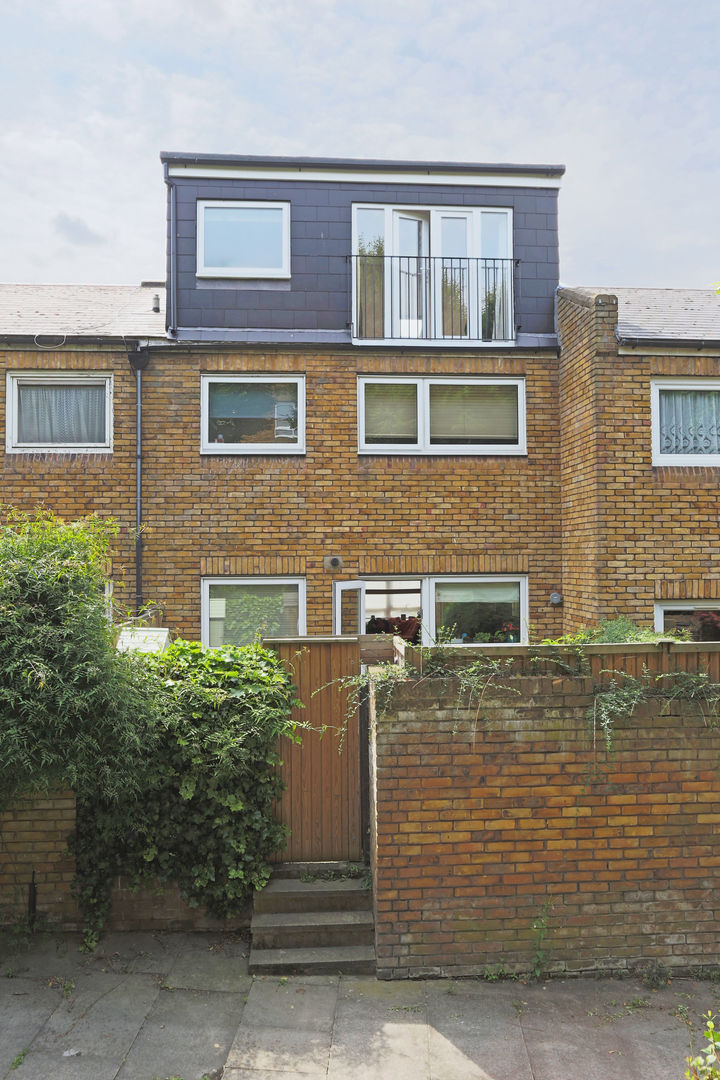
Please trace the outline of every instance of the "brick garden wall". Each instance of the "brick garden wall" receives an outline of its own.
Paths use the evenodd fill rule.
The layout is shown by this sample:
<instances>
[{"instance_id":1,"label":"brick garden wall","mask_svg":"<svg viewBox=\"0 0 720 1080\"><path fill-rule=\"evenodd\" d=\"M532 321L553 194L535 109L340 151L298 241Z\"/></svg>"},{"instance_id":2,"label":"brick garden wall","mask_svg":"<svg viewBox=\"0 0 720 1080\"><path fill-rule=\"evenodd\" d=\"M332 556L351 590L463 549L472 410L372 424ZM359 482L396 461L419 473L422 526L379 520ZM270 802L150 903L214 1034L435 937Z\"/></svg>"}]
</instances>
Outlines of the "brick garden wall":
<instances>
[{"instance_id":1,"label":"brick garden wall","mask_svg":"<svg viewBox=\"0 0 720 1080\"><path fill-rule=\"evenodd\" d=\"M65 930L78 930L83 921L72 892L76 862L68 852L68 838L75 826L75 800L72 793L65 792L46 797L26 797L19 799L11 809L0 815L0 926L24 920L28 913L29 886L35 873L37 923L41 927L49 926ZM174 885L136 890L129 888L126 880L120 876L114 883L112 895L112 910L106 925L106 930L191 930L198 931L233 930L248 927L251 909L236 918L225 920L212 919L200 908L190 908Z\"/></svg>"},{"instance_id":2,"label":"brick garden wall","mask_svg":"<svg viewBox=\"0 0 720 1080\"><path fill-rule=\"evenodd\" d=\"M376 792L373 846L376 877L376 928L378 976L387 979L430 974L471 975L502 962L509 970L529 970L537 949L535 923L548 902L548 937L543 945L550 971L626 970L641 961L658 960L675 969L720 963L720 860L716 837L720 826L720 732L709 730L695 712L662 714L645 706L616 732L615 755L609 759L600 736L595 747L585 713L593 699L591 677L513 679L519 695L491 691L478 709L460 709L454 688L430 679L398 686L385 715L375 721L372 753Z\"/></svg>"},{"instance_id":3,"label":"brick garden wall","mask_svg":"<svg viewBox=\"0 0 720 1080\"><path fill-rule=\"evenodd\" d=\"M71 888L75 867L74 860L67 852L68 837L75 825L75 802L73 794L65 792L46 797L26 797L19 799L13 807L0 816L0 924L24 919L28 913L29 887L35 872L37 918L42 922L74 930L80 924Z\"/></svg>"}]
</instances>

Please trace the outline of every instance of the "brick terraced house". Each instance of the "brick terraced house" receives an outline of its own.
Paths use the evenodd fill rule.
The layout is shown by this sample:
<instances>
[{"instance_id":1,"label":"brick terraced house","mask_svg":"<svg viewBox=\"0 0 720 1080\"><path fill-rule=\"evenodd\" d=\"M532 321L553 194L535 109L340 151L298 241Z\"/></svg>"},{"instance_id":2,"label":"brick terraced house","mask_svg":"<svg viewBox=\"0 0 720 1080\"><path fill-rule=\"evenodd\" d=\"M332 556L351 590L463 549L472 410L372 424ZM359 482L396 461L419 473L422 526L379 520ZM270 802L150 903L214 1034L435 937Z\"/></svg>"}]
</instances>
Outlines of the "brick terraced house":
<instances>
[{"instance_id":1,"label":"brick terraced house","mask_svg":"<svg viewBox=\"0 0 720 1080\"><path fill-rule=\"evenodd\" d=\"M713 411L720 408L720 318L713 294L656 290L558 291L557 198L563 167L269 158L163 153L168 199L168 287L0 286L0 354L5 368L3 502L29 509L41 503L68 517L94 511L117 518L121 529L112 565L117 597L132 606L156 602L172 630L215 644L254 638L391 630L429 642L442 633L462 642L513 641L559 633L620 612L661 626L689 621L700 635L713 632L712 609L720 610L715 489L720 451Z\"/></svg>"}]
</instances>

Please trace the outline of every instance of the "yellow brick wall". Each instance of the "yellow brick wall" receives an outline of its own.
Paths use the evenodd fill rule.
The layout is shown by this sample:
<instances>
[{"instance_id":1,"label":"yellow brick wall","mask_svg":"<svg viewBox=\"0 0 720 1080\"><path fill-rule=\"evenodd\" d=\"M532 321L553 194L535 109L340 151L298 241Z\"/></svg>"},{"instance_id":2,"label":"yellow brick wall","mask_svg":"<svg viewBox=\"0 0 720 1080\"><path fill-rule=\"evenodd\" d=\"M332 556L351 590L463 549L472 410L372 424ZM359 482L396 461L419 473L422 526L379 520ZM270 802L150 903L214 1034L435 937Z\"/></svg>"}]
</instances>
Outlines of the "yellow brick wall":
<instances>
[{"instance_id":1,"label":"yellow brick wall","mask_svg":"<svg viewBox=\"0 0 720 1080\"><path fill-rule=\"evenodd\" d=\"M69 520L93 513L117 521L120 530L113 548L112 566L116 601L127 606L134 603L134 554L133 533L135 514L135 379L124 349L84 348L52 350L30 348L0 351L0 429L3 453L0 459L0 503L27 511L42 506ZM46 371L113 373L114 390L114 446L112 454L5 454L6 391L6 372Z\"/></svg>"},{"instance_id":2,"label":"yellow brick wall","mask_svg":"<svg viewBox=\"0 0 720 1080\"><path fill-rule=\"evenodd\" d=\"M720 517L717 497L720 469L713 467L656 467L652 466L650 385L653 378L665 376L720 377L720 356L684 353L662 355L638 350L619 350L615 334L617 307L612 295L584 301L569 290L559 293L559 324L562 344L560 386L562 416L563 572L565 627L568 631L595 620L623 614L651 626L655 600L692 598L720 600Z\"/></svg>"},{"instance_id":3,"label":"yellow brick wall","mask_svg":"<svg viewBox=\"0 0 720 1080\"><path fill-rule=\"evenodd\" d=\"M551 591L561 588L558 383L558 363L553 352L498 354L489 351L328 349L257 349L211 351L179 347L155 352L143 376L144 596L164 608L164 620L174 631L193 638L200 635L200 576L297 575L307 579L307 630L311 635L331 632L333 581L362 575L528 573L531 623L542 636L560 632L562 615L547 602ZM359 456L357 450L357 375L385 374L526 376L528 456ZM119 597L133 600L134 449L135 383L124 351L25 351L4 355L8 370L52 368L111 370L115 372L115 452L111 455L3 455L2 474L3 501L28 509L41 503L70 518L93 510L118 518L122 530L113 561L114 575L126 584ZM200 456L200 375L211 372L304 374L307 382L307 453L303 456ZM323 570L323 556L341 555L345 563L339 575Z\"/></svg>"}]
</instances>

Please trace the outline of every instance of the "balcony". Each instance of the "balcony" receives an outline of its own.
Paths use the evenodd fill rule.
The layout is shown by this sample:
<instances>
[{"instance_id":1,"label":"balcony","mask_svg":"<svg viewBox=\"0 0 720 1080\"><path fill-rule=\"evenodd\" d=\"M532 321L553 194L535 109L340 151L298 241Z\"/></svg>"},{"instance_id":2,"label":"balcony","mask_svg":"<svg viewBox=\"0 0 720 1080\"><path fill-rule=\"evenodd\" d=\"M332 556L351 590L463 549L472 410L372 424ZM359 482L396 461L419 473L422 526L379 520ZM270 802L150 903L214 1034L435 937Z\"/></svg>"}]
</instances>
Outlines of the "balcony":
<instances>
[{"instance_id":1,"label":"balcony","mask_svg":"<svg viewBox=\"0 0 720 1080\"><path fill-rule=\"evenodd\" d=\"M365 342L403 341L408 342L441 342L447 344L470 344L511 342L515 339L513 312L514 260L505 258L486 259L463 257L361 255L353 255L353 339Z\"/></svg>"}]
</instances>

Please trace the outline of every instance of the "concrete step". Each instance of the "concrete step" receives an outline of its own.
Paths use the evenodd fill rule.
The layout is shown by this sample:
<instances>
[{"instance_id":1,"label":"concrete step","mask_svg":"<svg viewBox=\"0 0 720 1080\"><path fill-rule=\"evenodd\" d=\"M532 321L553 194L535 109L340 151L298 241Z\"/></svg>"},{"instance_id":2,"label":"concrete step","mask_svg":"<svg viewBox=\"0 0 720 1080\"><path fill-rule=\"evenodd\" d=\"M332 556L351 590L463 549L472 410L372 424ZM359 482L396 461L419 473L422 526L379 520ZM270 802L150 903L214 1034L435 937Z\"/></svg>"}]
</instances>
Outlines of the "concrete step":
<instances>
[{"instance_id":1,"label":"concrete step","mask_svg":"<svg viewBox=\"0 0 720 1080\"><path fill-rule=\"evenodd\" d=\"M253 945L250 952L249 963L249 972L256 975L331 974L374 974L376 969L375 952L374 947L365 945L334 947L271 949L258 949Z\"/></svg>"},{"instance_id":2,"label":"concrete step","mask_svg":"<svg viewBox=\"0 0 720 1080\"><path fill-rule=\"evenodd\" d=\"M320 881L302 882L298 879L277 877L273 876L267 885L254 895L254 911L259 914L269 914L283 912L346 911L372 910L372 890L363 887L360 879L344 879L336 881Z\"/></svg>"},{"instance_id":3,"label":"concrete step","mask_svg":"<svg viewBox=\"0 0 720 1080\"><path fill-rule=\"evenodd\" d=\"M357 911L338 911L286 912L267 914L254 913L252 920L252 936L253 948L264 949L287 949L291 948L374 945L374 920L371 910Z\"/></svg>"},{"instance_id":4,"label":"concrete step","mask_svg":"<svg viewBox=\"0 0 720 1080\"><path fill-rule=\"evenodd\" d=\"M272 879L285 878L313 878L317 880L325 880L328 876L336 879L361 877L366 871L366 867L361 862L335 861L305 861L274 864L272 870Z\"/></svg>"}]
</instances>

